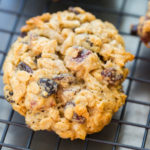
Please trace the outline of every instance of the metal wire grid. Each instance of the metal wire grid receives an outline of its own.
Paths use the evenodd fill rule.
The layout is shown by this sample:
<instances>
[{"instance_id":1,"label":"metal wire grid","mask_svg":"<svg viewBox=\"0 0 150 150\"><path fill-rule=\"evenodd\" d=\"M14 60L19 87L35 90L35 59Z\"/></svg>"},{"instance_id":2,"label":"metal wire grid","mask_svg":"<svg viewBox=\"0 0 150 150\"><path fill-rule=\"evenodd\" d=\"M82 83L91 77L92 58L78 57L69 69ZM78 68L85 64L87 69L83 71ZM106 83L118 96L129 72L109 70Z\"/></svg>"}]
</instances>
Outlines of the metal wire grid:
<instances>
[{"instance_id":1,"label":"metal wire grid","mask_svg":"<svg viewBox=\"0 0 150 150\"><path fill-rule=\"evenodd\" d=\"M91 141L106 144L112 145L113 146L112 150L116 150L118 146L119 147L123 147L128 149L141 150L150 150L145 148L145 145L147 137L148 131L150 128L150 110L149 108L149 113L147 118L147 122L145 125L137 123L134 123L127 121L124 120L124 116L126 108L127 103L133 103L150 107L150 102L145 102L134 99L131 99L127 98L125 105L124 105L119 119L112 119L112 122L117 124L117 129L115 133L115 136L114 141L110 141L91 138L90 136L87 136L84 146L83 150L87 150L88 146L88 142ZM86 0L79 1L67 0L62 0L59 4L65 6L65 7L77 5L94 12L104 12L110 14L115 14L118 16L116 25L118 29L119 30L120 30L121 18L124 16L129 16L137 18L140 17L139 15L123 12L127 0L123 0L120 10L121 11L117 11L99 6L93 4L93 5L86 4ZM120 132L122 125L128 125L130 126L144 128L145 130L143 137L142 143L141 147L138 147L119 143L118 140ZM30 17L33 15L31 14L27 14L23 13L23 10L27 1L28 0L21 0L21 2L18 11L7 10L2 8L0 9L0 13L14 14L17 16L14 24L12 30L0 29L0 33L8 33L10 36L5 51L1 50L0 49L0 54L2 54L3 55L2 60L0 64L0 76L2 76L3 75L2 70L2 66L6 55L8 51L12 41L14 35L18 35L21 33L16 32L16 28L18 24L20 18L24 16L26 17ZM6 124L0 140L0 150L4 147L5 147L18 150L30 150L31 143L34 135L34 131L31 131L26 145L25 147L22 147L15 145L8 144L4 143L7 133L8 129L10 125L15 126L17 126L23 128L27 128L25 124L17 122L11 121L14 113L15 112L11 109L9 116L7 120L1 119L0 118L0 123ZM141 41L139 41L135 56L135 60L132 66L131 73L128 77L129 82L126 93L128 96L131 90L131 85L133 81L139 82L142 83L150 84L150 80L139 78L134 77L134 75L137 63L137 60L141 60L145 61L150 62L150 59L143 57L139 56L139 55L141 48ZM45 7L43 11L44 12L49 11L49 7L53 2L49 0L45 3ZM58 137L55 148L55 150L58 150L62 139ZM4 100L4 96L0 94L0 99ZM128 33L120 32L123 35L129 35Z\"/></svg>"}]
</instances>

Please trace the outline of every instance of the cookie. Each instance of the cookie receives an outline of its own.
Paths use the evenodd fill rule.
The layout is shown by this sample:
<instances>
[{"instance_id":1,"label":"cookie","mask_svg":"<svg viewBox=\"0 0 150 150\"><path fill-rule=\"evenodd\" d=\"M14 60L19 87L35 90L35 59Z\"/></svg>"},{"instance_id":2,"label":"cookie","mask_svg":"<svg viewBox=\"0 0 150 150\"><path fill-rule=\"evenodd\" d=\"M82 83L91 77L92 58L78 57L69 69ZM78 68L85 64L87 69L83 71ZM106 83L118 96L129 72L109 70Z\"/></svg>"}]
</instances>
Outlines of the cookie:
<instances>
[{"instance_id":1,"label":"cookie","mask_svg":"<svg viewBox=\"0 0 150 150\"><path fill-rule=\"evenodd\" d=\"M21 30L22 34L11 47L3 67L4 75L3 79L5 84L4 91L6 99L10 102L14 110L23 115L28 126L34 130L54 130L61 138L80 139L85 139L86 135L102 130L104 126L110 122L113 114L124 104L126 96L122 90L122 84L128 73L128 69L124 67L126 62L133 60L134 56L131 54L125 51L124 42L116 29L111 23L102 21L98 19L92 14L78 7L71 7L67 10L51 14L48 13L29 19Z\"/></svg>"},{"instance_id":2,"label":"cookie","mask_svg":"<svg viewBox=\"0 0 150 150\"><path fill-rule=\"evenodd\" d=\"M142 40L144 44L149 48L150 48L150 1L148 4L148 8L147 12L145 16L140 17L138 25L132 25L131 28L131 34L133 35L137 35L141 38L141 42Z\"/></svg>"}]
</instances>

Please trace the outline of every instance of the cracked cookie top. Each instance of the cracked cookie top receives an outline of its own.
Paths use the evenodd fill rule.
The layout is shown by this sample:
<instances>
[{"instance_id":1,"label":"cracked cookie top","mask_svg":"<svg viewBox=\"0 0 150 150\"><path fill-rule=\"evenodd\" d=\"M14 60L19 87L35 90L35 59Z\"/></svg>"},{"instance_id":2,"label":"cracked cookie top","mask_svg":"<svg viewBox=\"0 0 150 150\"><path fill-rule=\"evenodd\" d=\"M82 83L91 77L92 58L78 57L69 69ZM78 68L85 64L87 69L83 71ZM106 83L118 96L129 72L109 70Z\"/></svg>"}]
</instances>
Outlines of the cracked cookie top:
<instances>
[{"instance_id":1,"label":"cracked cookie top","mask_svg":"<svg viewBox=\"0 0 150 150\"><path fill-rule=\"evenodd\" d=\"M76 138L85 139L86 134L89 134L100 131L103 127L109 123L114 113L124 104L126 96L122 91L122 83L128 74L128 70L125 66L125 62L133 60L133 55L125 51L124 42L116 29L111 23L102 21L98 19L92 14L78 7L71 7L67 10L51 14L47 13L27 20L26 25L21 29L22 33L21 35L12 46L5 61L3 69L4 73L4 91L6 99L10 102L14 110L15 110L25 117L26 122L31 129L36 130L53 130L60 136L63 138L67 138L76 139Z\"/></svg>"}]
</instances>

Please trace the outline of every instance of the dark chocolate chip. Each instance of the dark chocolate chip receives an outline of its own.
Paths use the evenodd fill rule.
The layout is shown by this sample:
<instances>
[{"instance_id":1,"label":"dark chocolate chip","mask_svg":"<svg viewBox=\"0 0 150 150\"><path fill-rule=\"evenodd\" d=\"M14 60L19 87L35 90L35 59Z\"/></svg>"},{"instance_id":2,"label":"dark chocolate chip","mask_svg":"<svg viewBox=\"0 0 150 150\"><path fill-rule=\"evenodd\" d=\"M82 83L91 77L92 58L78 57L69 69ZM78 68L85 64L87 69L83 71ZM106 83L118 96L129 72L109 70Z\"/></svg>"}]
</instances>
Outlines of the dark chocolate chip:
<instances>
[{"instance_id":1,"label":"dark chocolate chip","mask_svg":"<svg viewBox=\"0 0 150 150\"><path fill-rule=\"evenodd\" d=\"M29 73L33 73L32 69L26 64L23 62L21 62L19 63L17 68L20 70L21 70L25 71Z\"/></svg>"},{"instance_id":2,"label":"dark chocolate chip","mask_svg":"<svg viewBox=\"0 0 150 150\"><path fill-rule=\"evenodd\" d=\"M131 35L135 35L136 36L138 32L138 25L131 25L131 32L130 30Z\"/></svg>"},{"instance_id":3,"label":"dark chocolate chip","mask_svg":"<svg viewBox=\"0 0 150 150\"><path fill-rule=\"evenodd\" d=\"M83 124L86 122L86 118L82 116L80 116L76 113L74 111L73 118L72 119L77 122Z\"/></svg>"},{"instance_id":4,"label":"dark chocolate chip","mask_svg":"<svg viewBox=\"0 0 150 150\"><path fill-rule=\"evenodd\" d=\"M84 50L79 51L76 57L72 59L75 60L77 62L82 62L87 56L91 54L91 51L86 49L82 49Z\"/></svg>"},{"instance_id":5,"label":"dark chocolate chip","mask_svg":"<svg viewBox=\"0 0 150 150\"><path fill-rule=\"evenodd\" d=\"M101 72L101 75L107 80L109 84L114 85L117 81L121 81L123 79L123 75L121 74L117 74L117 71L113 68L109 68L104 70Z\"/></svg>"},{"instance_id":6,"label":"dark chocolate chip","mask_svg":"<svg viewBox=\"0 0 150 150\"><path fill-rule=\"evenodd\" d=\"M74 7L70 7L67 9L71 12L75 13L76 15L80 14L79 10L78 12Z\"/></svg>"},{"instance_id":7,"label":"dark chocolate chip","mask_svg":"<svg viewBox=\"0 0 150 150\"><path fill-rule=\"evenodd\" d=\"M42 92L42 96L45 97L49 97L51 95L56 93L57 92L58 84L54 81L50 79L46 78L40 78L38 82L38 84L41 88Z\"/></svg>"},{"instance_id":8,"label":"dark chocolate chip","mask_svg":"<svg viewBox=\"0 0 150 150\"><path fill-rule=\"evenodd\" d=\"M27 32L21 32L20 36L23 38L23 37L27 36Z\"/></svg>"}]
</instances>

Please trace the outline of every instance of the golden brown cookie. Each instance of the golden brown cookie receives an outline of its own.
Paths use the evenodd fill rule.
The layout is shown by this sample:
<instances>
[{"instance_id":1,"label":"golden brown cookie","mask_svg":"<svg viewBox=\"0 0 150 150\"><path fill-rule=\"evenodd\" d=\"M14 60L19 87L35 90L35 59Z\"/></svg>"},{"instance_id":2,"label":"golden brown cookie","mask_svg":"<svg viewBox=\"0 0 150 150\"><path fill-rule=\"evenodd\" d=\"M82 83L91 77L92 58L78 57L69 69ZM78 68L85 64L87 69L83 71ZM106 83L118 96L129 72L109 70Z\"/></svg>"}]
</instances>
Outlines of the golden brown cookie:
<instances>
[{"instance_id":1,"label":"golden brown cookie","mask_svg":"<svg viewBox=\"0 0 150 150\"><path fill-rule=\"evenodd\" d=\"M61 138L66 138L77 139L75 138L85 139L86 135L102 130L103 127L109 123L114 113L124 104L126 96L122 91L122 84L128 73L128 69L124 67L126 62L133 60L134 56L131 54L125 51L124 42L115 27L110 22L104 22L99 19L96 19L94 15L78 7L72 8L71 6L68 10L51 14L48 13L29 19L21 30L22 34L12 46L6 59L3 67L4 73L4 77L3 77L5 85L4 90L6 99L10 102L14 110L15 110L25 117L26 122L31 129L36 130L54 130Z\"/></svg>"},{"instance_id":2,"label":"golden brown cookie","mask_svg":"<svg viewBox=\"0 0 150 150\"><path fill-rule=\"evenodd\" d=\"M139 36L145 45L149 48L150 48L150 1L148 4L148 8L147 12L145 16L140 17L139 22L139 24L137 25L132 25L131 28L131 34L134 35L139 35Z\"/></svg>"}]
</instances>

